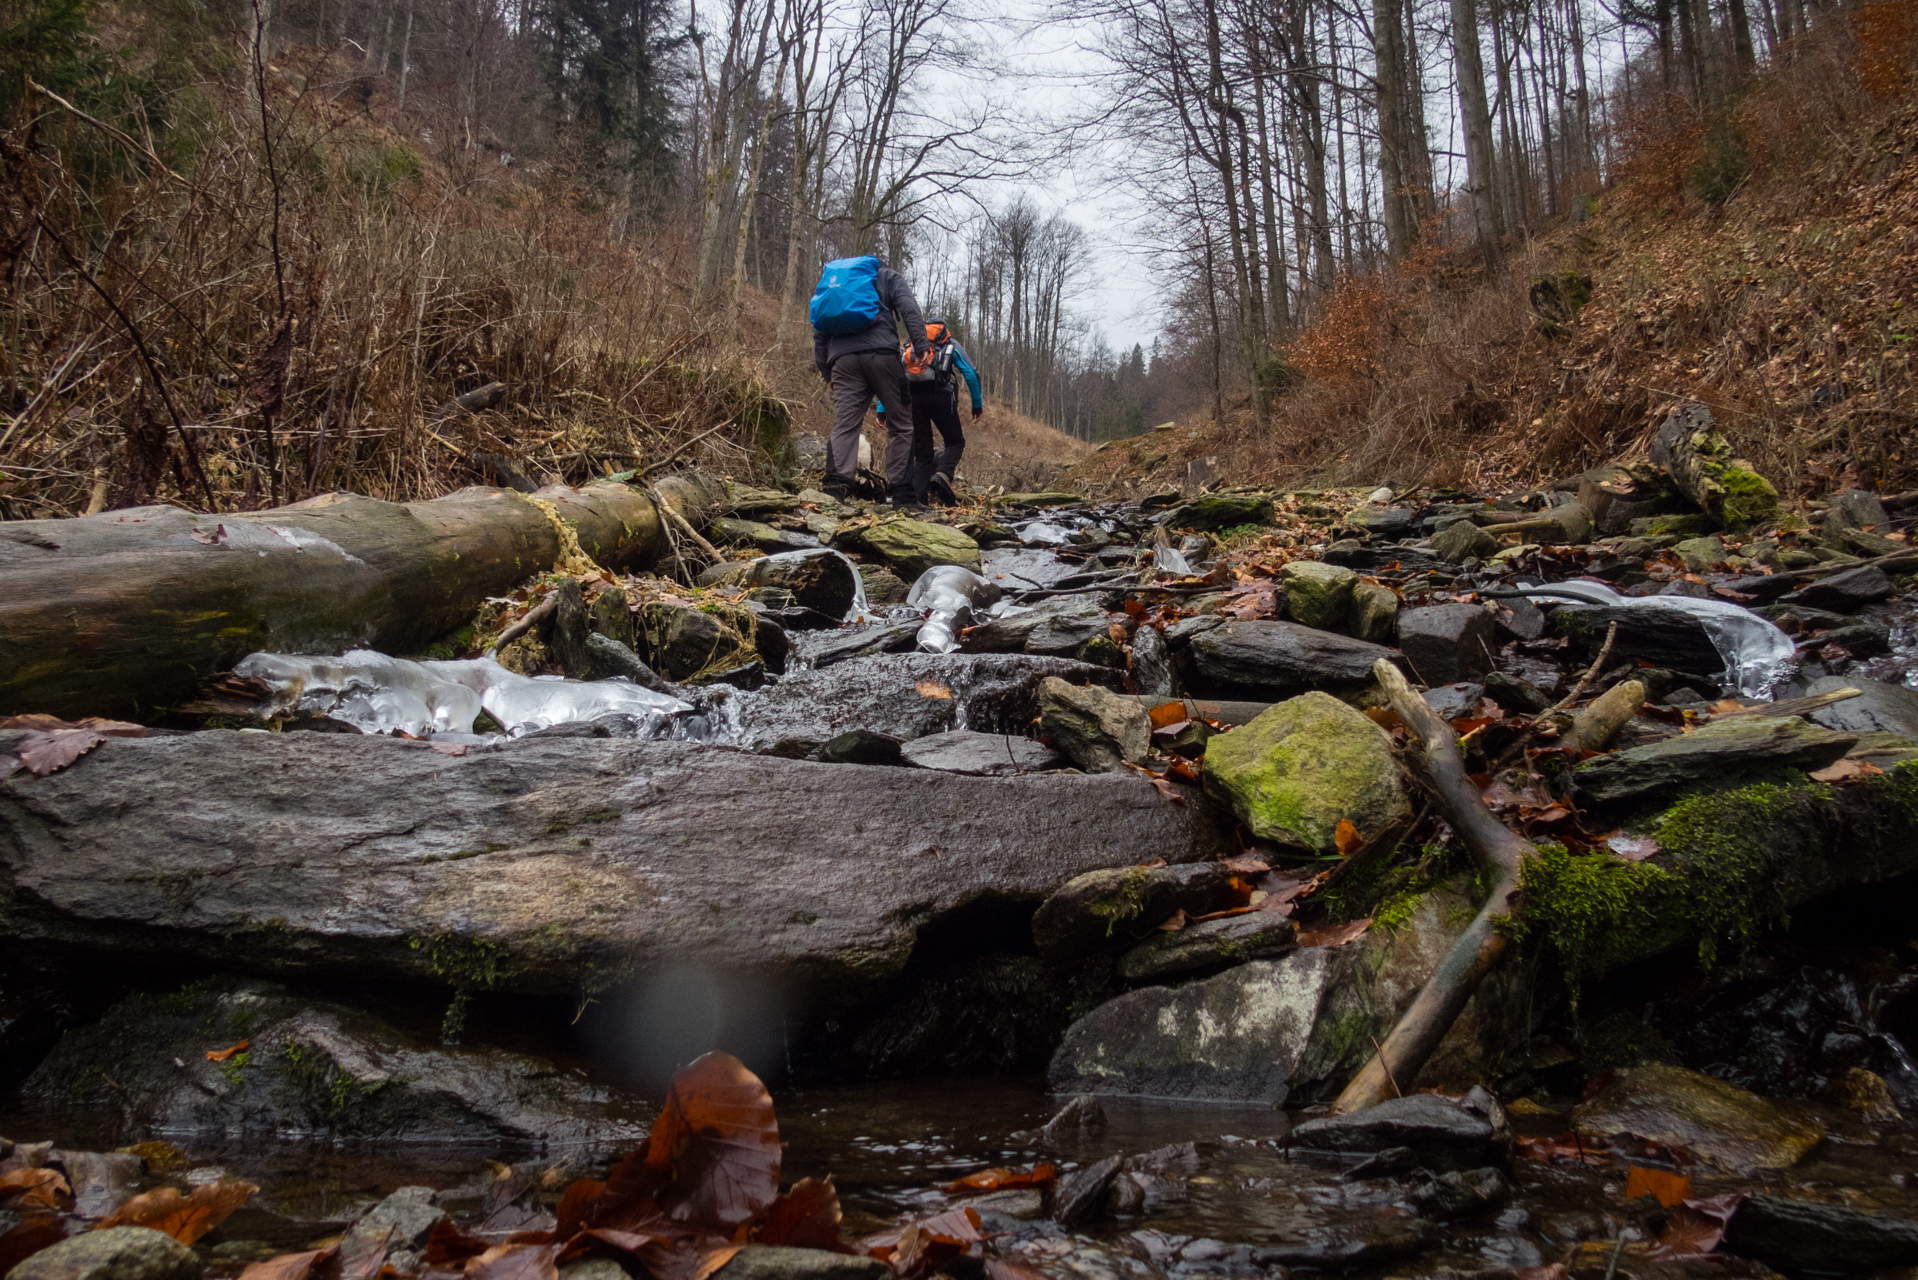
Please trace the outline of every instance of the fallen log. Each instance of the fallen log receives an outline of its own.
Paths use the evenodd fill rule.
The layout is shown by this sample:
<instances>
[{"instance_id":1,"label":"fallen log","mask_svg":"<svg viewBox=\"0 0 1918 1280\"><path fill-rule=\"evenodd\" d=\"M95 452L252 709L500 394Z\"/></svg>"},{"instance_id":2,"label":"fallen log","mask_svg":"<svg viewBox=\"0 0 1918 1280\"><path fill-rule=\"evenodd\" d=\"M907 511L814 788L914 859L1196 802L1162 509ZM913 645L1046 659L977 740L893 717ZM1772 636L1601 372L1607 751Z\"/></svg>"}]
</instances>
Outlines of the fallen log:
<instances>
[{"instance_id":1,"label":"fallen log","mask_svg":"<svg viewBox=\"0 0 1918 1280\"><path fill-rule=\"evenodd\" d=\"M1341 1093L1333 1106L1336 1112L1360 1111L1410 1090L1419 1072L1449 1030L1485 976L1498 964L1510 942L1499 926L1511 913L1523 865L1537 854L1532 845L1498 821L1481 798L1458 753L1455 732L1408 683L1391 661L1379 660L1373 669L1394 710L1422 748L1425 779L1440 811L1472 851L1490 888L1481 911L1460 935L1369 1062Z\"/></svg>"},{"instance_id":2,"label":"fallen log","mask_svg":"<svg viewBox=\"0 0 1918 1280\"><path fill-rule=\"evenodd\" d=\"M200 681L254 651L338 653L355 647L410 654L471 620L480 603L575 554L563 535L573 532L584 554L611 571L642 567L671 553L655 498L625 485L601 482L578 490L554 486L531 496L501 489L471 488L428 502L397 504L340 492L257 513L200 515L167 505L131 508L84 518L0 522L0 715L47 711L70 719L91 714L137 719L190 698ZM723 484L709 477L682 474L652 486L670 511L696 525L724 495Z\"/></svg>"}]
</instances>

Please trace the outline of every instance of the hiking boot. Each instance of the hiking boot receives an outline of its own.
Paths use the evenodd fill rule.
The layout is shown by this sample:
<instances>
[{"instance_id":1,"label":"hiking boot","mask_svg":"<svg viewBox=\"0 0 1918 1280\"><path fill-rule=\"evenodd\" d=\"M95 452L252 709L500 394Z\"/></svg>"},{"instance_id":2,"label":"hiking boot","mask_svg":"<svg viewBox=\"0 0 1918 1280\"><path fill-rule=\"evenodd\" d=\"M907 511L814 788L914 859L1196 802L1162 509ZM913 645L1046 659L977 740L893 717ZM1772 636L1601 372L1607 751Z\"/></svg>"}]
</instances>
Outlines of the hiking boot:
<instances>
[{"instance_id":1,"label":"hiking boot","mask_svg":"<svg viewBox=\"0 0 1918 1280\"><path fill-rule=\"evenodd\" d=\"M850 496L849 486L842 482L829 482L822 486L822 492L828 497L840 502L846 502Z\"/></svg>"},{"instance_id":2,"label":"hiking boot","mask_svg":"<svg viewBox=\"0 0 1918 1280\"><path fill-rule=\"evenodd\" d=\"M929 487L932 500L940 505L953 506L960 505L949 477L943 473L935 473L930 478Z\"/></svg>"}]
</instances>

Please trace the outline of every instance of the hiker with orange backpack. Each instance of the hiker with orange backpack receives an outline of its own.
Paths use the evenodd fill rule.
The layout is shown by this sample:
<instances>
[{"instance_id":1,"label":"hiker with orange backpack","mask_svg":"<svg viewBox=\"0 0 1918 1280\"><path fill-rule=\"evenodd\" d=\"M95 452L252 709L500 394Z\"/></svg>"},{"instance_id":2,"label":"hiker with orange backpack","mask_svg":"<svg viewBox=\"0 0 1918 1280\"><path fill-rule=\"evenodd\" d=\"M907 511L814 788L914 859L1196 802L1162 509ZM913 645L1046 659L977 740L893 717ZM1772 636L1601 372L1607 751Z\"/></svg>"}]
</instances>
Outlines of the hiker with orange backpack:
<instances>
[{"instance_id":1,"label":"hiker with orange backpack","mask_svg":"<svg viewBox=\"0 0 1918 1280\"><path fill-rule=\"evenodd\" d=\"M902 347L913 428L912 443L914 503L923 506L930 497L945 505L956 505L958 500L952 485L965 444L958 408L958 388L954 373L962 376L970 392L972 421L977 422L983 414L981 384L976 370L942 317L925 322L930 348L923 358ZM883 398L875 408L882 426L887 424L888 415ZM944 446L935 455L932 430L936 424Z\"/></svg>"},{"instance_id":2,"label":"hiker with orange backpack","mask_svg":"<svg viewBox=\"0 0 1918 1280\"><path fill-rule=\"evenodd\" d=\"M921 310L902 277L871 255L827 262L812 298L809 313L814 330L815 366L833 390L833 425L828 444L824 492L835 498L846 498L857 470L857 450L866 410L875 400L905 403L906 381L897 325L903 323L908 341L904 349L914 358L931 351ZM913 505L912 426L908 421L887 424L886 472L891 501L896 505Z\"/></svg>"}]
</instances>

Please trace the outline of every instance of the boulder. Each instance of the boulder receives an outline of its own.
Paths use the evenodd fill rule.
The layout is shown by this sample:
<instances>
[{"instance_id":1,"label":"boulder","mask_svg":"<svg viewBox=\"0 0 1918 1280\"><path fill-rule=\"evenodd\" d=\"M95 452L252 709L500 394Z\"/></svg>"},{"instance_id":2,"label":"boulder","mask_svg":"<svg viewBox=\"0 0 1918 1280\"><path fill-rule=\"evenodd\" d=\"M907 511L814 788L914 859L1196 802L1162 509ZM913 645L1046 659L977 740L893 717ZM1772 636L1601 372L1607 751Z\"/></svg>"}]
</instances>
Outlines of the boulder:
<instances>
[{"instance_id":1,"label":"boulder","mask_svg":"<svg viewBox=\"0 0 1918 1280\"><path fill-rule=\"evenodd\" d=\"M735 517L721 517L712 521L708 529L713 541L735 546L748 546L767 554L810 549L819 546L819 539L810 534L784 530L756 521Z\"/></svg>"},{"instance_id":2,"label":"boulder","mask_svg":"<svg viewBox=\"0 0 1918 1280\"><path fill-rule=\"evenodd\" d=\"M1704 680L1715 680L1726 664L1697 617L1664 607L1559 605L1548 614L1548 631L1572 640L1572 652L1582 664L1592 662L1602 647L1612 622L1619 626L1608 663L1614 665L1641 661L1656 666L1670 668Z\"/></svg>"},{"instance_id":3,"label":"boulder","mask_svg":"<svg viewBox=\"0 0 1918 1280\"><path fill-rule=\"evenodd\" d=\"M1676 408L1654 436L1650 461L1664 469L1678 488L1719 525L1735 532L1777 517L1779 507L1776 489L1744 460L1733 456L1730 445L1715 428L1710 409L1694 402Z\"/></svg>"},{"instance_id":4,"label":"boulder","mask_svg":"<svg viewBox=\"0 0 1918 1280\"><path fill-rule=\"evenodd\" d=\"M1412 814L1387 737L1374 721L1329 694L1313 692L1277 704L1248 723L1209 741L1202 770L1208 792L1228 802L1243 823L1258 837L1324 855L1335 853L1338 824L1348 820L1363 834L1371 835Z\"/></svg>"},{"instance_id":5,"label":"boulder","mask_svg":"<svg viewBox=\"0 0 1918 1280\"><path fill-rule=\"evenodd\" d=\"M1524 595L1498 599L1495 603L1494 623L1502 638L1524 641L1537 640L1545 633L1546 620L1542 610Z\"/></svg>"},{"instance_id":6,"label":"boulder","mask_svg":"<svg viewBox=\"0 0 1918 1280\"><path fill-rule=\"evenodd\" d=\"M1469 559L1486 560L1499 551L1499 543L1493 535L1470 520L1461 518L1455 521L1440 531L1432 540L1432 551L1446 561L1452 563L1461 563Z\"/></svg>"},{"instance_id":7,"label":"boulder","mask_svg":"<svg viewBox=\"0 0 1918 1280\"><path fill-rule=\"evenodd\" d=\"M888 653L903 653L915 648L917 635L922 623L915 619L910 621L879 626L848 627L834 632L821 642L805 645L802 650L814 669L827 667L856 658Z\"/></svg>"},{"instance_id":8,"label":"boulder","mask_svg":"<svg viewBox=\"0 0 1918 1280\"><path fill-rule=\"evenodd\" d=\"M974 539L950 526L905 518L884 518L870 525L841 526L834 544L879 557L902 580L913 582L930 567L948 564L960 565L976 573L981 569L980 548Z\"/></svg>"},{"instance_id":9,"label":"boulder","mask_svg":"<svg viewBox=\"0 0 1918 1280\"><path fill-rule=\"evenodd\" d=\"M1170 527L1203 530L1216 530L1246 525L1269 525L1275 519L1275 510L1270 498L1254 495L1211 494L1199 497L1174 509L1166 522Z\"/></svg>"},{"instance_id":10,"label":"boulder","mask_svg":"<svg viewBox=\"0 0 1918 1280\"><path fill-rule=\"evenodd\" d=\"M1514 1136L1502 1108L1485 1089L1475 1088L1459 1101L1436 1094L1413 1094L1389 1099L1365 1110L1308 1121L1293 1129L1290 1140L1297 1149L1344 1154L1370 1154L1403 1147L1413 1152L1420 1166L1439 1171L1460 1171L1504 1164L1510 1155Z\"/></svg>"},{"instance_id":11,"label":"boulder","mask_svg":"<svg viewBox=\"0 0 1918 1280\"><path fill-rule=\"evenodd\" d=\"M911 584L890 570L880 566L861 566L859 570L868 602L874 606L904 604L910 591Z\"/></svg>"},{"instance_id":12,"label":"boulder","mask_svg":"<svg viewBox=\"0 0 1918 1280\"><path fill-rule=\"evenodd\" d=\"M1761 1193L1749 1196L1737 1208L1725 1231L1725 1249L1791 1273L1853 1273L1875 1268L1908 1268L1918 1264L1918 1221L1844 1207Z\"/></svg>"},{"instance_id":13,"label":"boulder","mask_svg":"<svg viewBox=\"0 0 1918 1280\"><path fill-rule=\"evenodd\" d=\"M1144 759L1150 748L1151 723L1145 708L1099 686L1076 686L1056 677L1048 677L1039 684L1041 732L1076 765L1088 773L1118 770L1124 762Z\"/></svg>"},{"instance_id":14,"label":"boulder","mask_svg":"<svg viewBox=\"0 0 1918 1280\"><path fill-rule=\"evenodd\" d=\"M1789 1169L1825 1138L1823 1127L1808 1112L1772 1102L1722 1080L1674 1065L1654 1063L1623 1071L1608 1088L1573 1111L1573 1128L1583 1139L1601 1143L1636 1140L1653 1141L1732 1175L1750 1175Z\"/></svg>"},{"instance_id":15,"label":"boulder","mask_svg":"<svg viewBox=\"0 0 1918 1280\"><path fill-rule=\"evenodd\" d=\"M1529 681L1500 672L1492 672L1486 676L1484 687L1485 695L1506 711L1534 715L1547 709L1552 703L1552 698Z\"/></svg>"},{"instance_id":16,"label":"boulder","mask_svg":"<svg viewBox=\"0 0 1918 1280\"><path fill-rule=\"evenodd\" d=\"M1164 867L1133 866L1089 872L1066 883L1043 902L1033 917L1032 932L1040 957L1049 963L1064 963L1116 945L1130 944L1147 935L1177 911L1199 916L1233 905L1239 897L1232 885L1233 873L1221 864L1204 862Z\"/></svg>"},{"instance_id":17,"label":"boulder","mask_svg":"<svg viewBox=\"0 0 1918 1280\"><path fill-rule=\"evenodd\" d=\"M1867 491L1853 488L1843 491L1831 498L1827 521L1828 525L1834 518L1849 527L1867 529L1882 533L1890 528L1890 517L1883 503L1874 495Z\"/></svg>"},{"instance_id":18,"label":"boulder","mask_svg":"<svg viewBox=\"0 0 1918 1280\"><path fill-rule=\"evenodd\" d=\"M1398 595L1389 588L1375 583L1360 582L1354 586L1349 630L1356 638L1375 644L1384 645L1393 641L1400 604Z\"/></svg>"},{"instance_id":19,"label":"boulder","mask_svg":"<svg viewBox=\"0 0 1918 1280\"><path fill-rule=\"evenodd\" d=\"M846 763L880 765L898 765L902 763L902 740L891 735L863 729L854 729L841 734L822 745L816 753L816 758L826 763Z\"/></svg>"},{"instance_id":20,"label":"boulder","mask_svg":"<svg viewBox=\"0 0 1918 1280\"><path fill-rule=\"evenodd\" d=\"M1372 664L1381 658L1396 659L1399 655L1383 646L1287 622L1226 620L1201 630L1187 632L1183 645L1169 635L1184 688L1198 696L1275 702L1310 690L1359 691L1372 681Z\"/></svg>"},{"instance_id":21,"label":"boulder","mask_svg":"<svg viewBox=\"0 0 1918 1280\"><path fill-rule=\"evenodd\" d=\"M400 1271L417 1271L429 1237L436 1226L449 1215L434 1201L437 1193L432 1187L416 1186L400 1187L357 1221L348 1233L348 1239L374 1246L384 1242L387 1261ZM405 1080L404 1085L410 1088L414 1082Z\"/></svg>"},{"instance_id":22,"label":"boulder","mask_svg":"<svg viewBox=\"0 0 1918 1280\"><path fill-rule=\"evenodd\" d=\"M157 1229L129 1226L82 1232L29 1256L7 1273L7 1280L198 1280L205 1268L192 1249Z\"/></svg>"},{"instance_id":23,"label":"boulder","mask_svg":"<svg viewBox=\"0 0 1918 1280\"><path fill-rule=\"evenodd\" d=\"M755 589L774 587L790 590L797 604L835 619L843 618L851 609L859 588L858 572L846 556L825 548L772 555L744 562L728 562L710 567L699 575L700 586L733 585Z\"/></svg>"},{"instance_id":24,"label":"boulder","mask_svg":"<svg viewBox=\"0 0 1918 1280\"><path fill-rule=\"evenodd\" d=\"M1806 689L1807 695L1817 695L1845 688L1859 688L1861 696L1845 700L1811 713L1809 718L1813 723L1830 730L1854 733L1888 732L1918 739L1918 692L1905 686L1867 679L1826 676L1814 681Z\"/></svg>"},{"instance_id":25,"label":"boulder","mask_svg":"<svg viewBox=\"0 0 1918 1280\"><path fill-rule=\"evenodd\" d=\"M1882 568L1868 564L1854 567L1814 581L1780 597L1780 604L1797 605L1839 613L1852 613L1868 604L1884 599L1894 592L1894 584Z\"/></svg>"},{"instance_id":26,"label":"boulder","mask_svg":"<svg viewBox=\"0 0 1918 1280\"><path fill-rule=\"evenodd\" d=\"M1573 774L1581 795L1596 804L1640 803L1701 786L1721 791L1797 771L1818 770L1842 757L1856 743L1857 734L1828 730L1796 717L1737 716L1710 723L1692 732L1587 760Z\"/></svg>"},{"instance_id":27,"label":"boulder","mask_svg":"<svg viewBox=\"0 0 1918 1280\"><path fill-rule=\"evenodd\" d=\"M1255 911L1239 915L1194 923L1172 932L1160 932L1122 955L1116 967L1117 974L1127 982L1144 982L1261 959L1274 959L1296 949L1296 925L1280 913Z\"/></svg>"},{"instance_id":28,"label":"boulder","mask_svg":"<svg viewBox=\"0 0 1918 1280\"><path fill-rule=\"evenodd\" d=\"M817 1249L751 1244L743 1248L714 1273L715 1280L888 1280L892 1270L878 1259Z\"/></svg>"},{"instance_id":29,"label":"boulder","mask_svg":"<svg viewBox=\"0 0 1918 1280\"><path fill-rule=\"evenodd\" d=\"M1157 626L1140 626L1133 634L1130 647L1130 668L1133 686L1142 695L1170 698L1178 696L1178 687L1173 670L1171 655L1162 632Z\"/></svg>"},{"instance_id":30,"label":"boulder","mask_svg":"<svg viewBox=\"0 0 1918 1280\"><path fill-rule=\"evenodd\" d=\"M1393 541L1413 535L1418 523L1416 510L1407 507L1380 505L1369 502L1356 508L1345 517L1344 524L1383 541Z\"/></svg>"},{"instance_id":31,"label":"boulder","mask_svg":"<svg viewBox=\"0 0 1918 1280\"><path fill-rule=\"evenodd\" d=\"M1345 625L1352 609L1354 589L1360 576L1353 570L1316 561L1290 561L1282 567L1280 575L1284 587L1286 607L1293 620L1305 626L1326 630L1339 629Z\"/></svg>"},{"instance_id":32,"label":"boulder","mask_svg":"<svg viewBox=\"0 0 1918 1280\"><path fill-rule=\"evenodd\" d=\"M774 669L756 645L758 620L746 606L717 604L703 607L651 601L642 607L638 620L638 656L649 667L669 681L697 685L717 682L734 683L753 672ZM783 649L779 654L779 668L785 666ZM746 679L746 687L754 687L759 681Z\"/></svg>"},{"instance_id":33,"label":"boulder","mask_svg":"<svg viewBox=\"0 0 1918 1280\"><path fill-rule=\"evenodd\" d=\"M1108 613L1093 594L1075 594L1048 598L1029 610L996 618L970 631L962 640L964 651L973 653L1028 652L1028 642L1043 629L1040 639L1041 651L1050 653L1071 652L1091 638L1105 636L1109 625Z\"/></svg>"},{"instance_id":34,"label":"boulder","mask_svg":"<svg viewBox=\"0 0 1918 1280\"><path fill-rule=\"evenodd\" d=\"M1728 553L1724 543L1716 534L1682 540L1671 549L1691 573L1700 574L1708 572L1724 562Z\"/></svg>"},{"instance_id":35,"label":"boulder","mask_svg":"<svg viewBox=\"0 0 1918 1280\"><path fill-rule=\"evenodd\" d=\"M955 730L912 739L900 746L901 763L919 768L978 777L1002 777L1056 768L1063 763L1058 754L1039 742L1022 736L986 733L969 730Z\"/></svg>"},{"instance_id":36,"label":"boulder","mask_svg":"<svg viewBox=\"0 0 1918 1280\"><path fill-rule=\"evenodd\" d=\"M1491 651L1496 642L1493 617L1479 606L1453 603L1402 611L1398 619L1398 639L1401 652L1419 680L1428 685L1452 683L1483 675L1492 669Z\"/></svg>"},{"instance_id":37,"label":"boulder","mask_svg":"<svg viewBox=\"0 0 1918 1280\"><path fill-rule=\"evenodd\" d=\"M1441 719L1449 721L1474 715L1486 692L1486 685L1469 682L1459 682L1428 689L1423 694L1423 699Z\"/></svg>"},{"instance_id":38,"label":"boulder","mask_svg":"<svg viewBox=\"0 0 1918 1280\"><path fill-rule=\"evenodd\" d=\"M0 901L0 930L18 946L55 942L269 972L348 970L533 994L590 990L655 967L696 965L784 976L827 1009L858 1001L899 972L923 926L982 896L1035 903L1089 870L1209 856L1218 838L1196 807L1167 804L1146 780L1130 774L992 778L769 758L682 742L597 738L515 741L449 756L426 743L358 734L210 732L105 742L67 769L36 780L24 771L0 782L0 860L9 890Z\"/></svg>"},{"instance_id":39,"label":"boulder","mask_svg":"<svg viewBox=\"0 0 1918 1280\"><path fill-rule=\"evenodd\" d=\"M380 1019L332 1002L304 999L277 985L253 979L196 984L168 996L136 995L111 1008L96 1024L68 1032L22 1087L23 1096L49 1107L113 1117L126 1130L219 1139L312 1137L441 1143L510 1141L557 1147L633 1141L645 1133L648 1107L637 1099L613 1096L542 1059L514 1053L424 1044ZM374 1211L409 1244L421 1243L441 1211L406 1192ZM246 1041L249 1047L222 1062L209 1061L206 1051Z\"/></svg>"},{"instance_id":40,"label":"boulder","mask_svg":"<svg viewBox=\"0 0 1918 1280\"><path fill-rule=\"evenodd\" d=\"M685 697L685 691L657 674L627 644L601 633L587 635L585 646L589 658L584 678L594 680L622 678L649 689L675 697Z\"/></svg>"}]
</instances>

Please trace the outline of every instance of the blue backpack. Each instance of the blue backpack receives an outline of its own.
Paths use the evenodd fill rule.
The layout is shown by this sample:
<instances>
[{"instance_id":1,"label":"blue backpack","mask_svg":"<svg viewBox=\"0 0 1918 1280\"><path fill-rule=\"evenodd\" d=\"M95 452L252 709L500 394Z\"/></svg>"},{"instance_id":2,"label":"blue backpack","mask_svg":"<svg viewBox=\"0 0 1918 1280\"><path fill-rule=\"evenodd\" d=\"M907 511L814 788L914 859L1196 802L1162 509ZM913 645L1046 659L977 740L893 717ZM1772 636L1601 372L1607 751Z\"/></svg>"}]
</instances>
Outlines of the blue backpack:
<instances>
[{"instance_id":1,"label":"blue backpack","mask_svg":"<svg viewBox=\"0 0 1918 1280\"><path fill-rule=\"evenodd\" d=\"M810 303L810 319L814 328L827 335L849 335L862 332L879 321L882 309L877 286L877 276L880 265L877 257L864 256L834 260L826 264Z\"/></svg>"}]
</instances>

